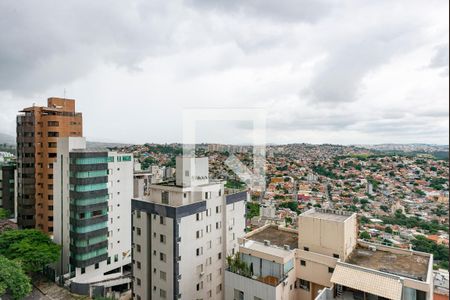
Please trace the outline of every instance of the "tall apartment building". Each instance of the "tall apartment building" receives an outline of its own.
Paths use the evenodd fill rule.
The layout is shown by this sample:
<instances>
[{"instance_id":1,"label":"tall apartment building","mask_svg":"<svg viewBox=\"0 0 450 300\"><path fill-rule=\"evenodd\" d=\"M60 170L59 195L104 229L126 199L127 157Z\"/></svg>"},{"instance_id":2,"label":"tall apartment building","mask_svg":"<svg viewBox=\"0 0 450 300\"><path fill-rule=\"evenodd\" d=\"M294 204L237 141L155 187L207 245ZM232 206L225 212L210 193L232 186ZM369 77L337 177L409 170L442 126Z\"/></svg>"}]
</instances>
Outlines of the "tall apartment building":
<instances>
[{"instance_id":1,"label":"tall apartment building","mask_svg":"<svg viewBox=\"0 0 450 300\"><path fill-rule=\"evenodd\" d=\"M305 212L299 216L299 228L297 232L273 225L267 225L248 234L239 240L239 261L244 263L235 265L231 260L225 274L225 299L252 300L286 299L291 300L374 299L415 300L433 299L433 278L432 274L433 256L430 254L365 242L357 239L358 230L356 214L316 208ZM243 264L249 268L242 268Z\"/></svg>"},{"instance_id":2,"label":"tall apartment building","mask_svg":"<svg viewBox=\"0 0 450 300\"><path fill-rule=\"evenodd\" d=\"M53 166L57 153L57 138L62 137L82 137L82 114L75 111L75 99L48 98L48 107L34 106L23 109L17 117L17 159L18 181L18 225L23 228L37 228L51 235L53 231Z\"/></svg>"},{"instance_id":3,"label":"tall apartment building","mask_svg":"<svg viewBox=\"0 0 450 300\"><path fill-rule=\"evenodd\" d=\"M133 195L133 159L131 154L111 152L105 149L86 149L86 143L84 138L58 138L58 156L55 162L54 177L55 195L54 199L55 213L55 221L54 240L63 247L60 261L55 267L59 282L62 281L61 274L72 292L92 296L107 295L113 286L129 285L131 269L131 199Z\"/></svg>"},{"instance_id":4,"label":"tall apartment building","mask_svg":"<svg viewBox=\"0 0 450 300\"><path fill-rule=\"evenodd\" d=\"M6 210L10 213L10 217L16 217L17 186L16 188L17 180L17 173L16 166L14 162L10 162L2 163L0 161L0 207Z\"/></svg>"},{"instance_id":5,"label":"tall apartment building","mask_svg":"<svg viewBox=\"0 0 450 300\"><path fill-rule=\"evenodd\" d=\"M223 182L211 180L208 173L208 158L176 157L176 181L150 185L149 195L132 201L132 231L133 279L133 299L139 300L156 299L224 299L224 275L226 256L236 253L238 245L237 238L245 233L245 202L248 196L247 191L226 195Z\"/></svg>"}]
</instances>

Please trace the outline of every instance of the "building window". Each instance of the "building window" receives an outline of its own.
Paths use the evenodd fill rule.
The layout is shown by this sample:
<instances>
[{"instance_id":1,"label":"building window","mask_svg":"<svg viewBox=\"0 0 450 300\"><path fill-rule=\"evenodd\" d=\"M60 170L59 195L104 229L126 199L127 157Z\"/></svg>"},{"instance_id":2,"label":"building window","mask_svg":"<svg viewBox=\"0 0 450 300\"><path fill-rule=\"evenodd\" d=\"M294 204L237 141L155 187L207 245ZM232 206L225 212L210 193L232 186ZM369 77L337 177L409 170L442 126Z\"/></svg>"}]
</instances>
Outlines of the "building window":
<instances>
[{"instance_id":1,"label":"building window","mask_svg":"<svg viewBox=\"0 0 450 300\"><path fill-rule=\"evenodd\" d=\"M166 255L164 253L160 253L160 261L166 262Z\"/></svg>"},{"instance_id":2,"label":"building window","mask_svg":"<svg viewBox=\"0 0 450 300\"><path fill-rule=\"evenodd\" d=\"M137 278L137 285L140 286L141 286L141 279Z\"/></svg>"},{"instance_id":3,"label":"building window","mask_svg":"<svg viewBox=\"0 0 450 300\"><path fill-rule=\"evenodd\" d=\"M234 298L232 299L239 300L244 300L244 292L240 290L236 289L234 289Z\"/></svg>"},{"instance_id":4,"label":"building window","mask_svg":"<svg viewBox=\"0 0 450 300\"><path fill-rule=\"evenodd\" d=\"M111 257L108 257L107 260L107 265L111 264Z\"/></svg>"},{"instance_id":5,"label":"building window","mask_svg":"<svg viewBox=\"0 0 450 300\"><path fill-rule=\"evenodd\" d=\"M203 234L202 230L198 230L197 232L196 230L196 238L198 239L202 237L203 236L202 232Z\"/></svg>"},{"instance_id":6,"label":"building window","mask_svg":"<svg viewBox=\"0 0 450 300\"><path fill-rule=\"evenodd\" d=\"M222 284L219 284L216 288L216 293L220 293L222 290Z\"/></svg>"},{"instance_id":7,"label":"building window","mask_svg":"<svg viewBox=\"0 0 450 300\"><path fill-rule=\"evenodd\" d=\"M166 236L162 234L160 234L160 242L164 244L166 243Z\"/></svg>"},{"instance_id":8,"label":"building window","mask_svg":"<svg viewBox=\"0 0 450 300\"><path fill-rule=\"evenodd\" d=\"M160 223L161 225L165 225L165 218L162 216L160 216Z\"/></svg>"},{"instance_id":9,"label":"building window","mask_svg":"<svg viewBox=\"0 0 450 300\"><path fill-rule=\"evenodd\" d=\"M136 263L137 267L137 269L141 269L141 262L137 261Z\"/></svg>"},{"instance_id":10,"label":"building window","mask_svg":"<svg viewBox=\"0 0 450 300\"><path fill-rule=\"evenodd\" d=\"M138 228L136 228L137 234L139 237L141 234L141 228L136 227Z\"/></svg>"},{"instance_id":11,"label":"building window","mask_svg":"<svg viewBox=\"0 0 450 300\"><path fill-rule=\"evenodd\" d=\"M137 210L139 211L136 211L136 216L138 219L141 218L141 211Z\"/></svg>"},{"instance_id":12,"label":"building window","mask_svg":"<svg viewBox=\"0 0 450 300\"><path fill-rule=\"evenodd\" d=\"M300 262L301 266L306 266L306 261L302 260Z\"/></svg>"},{"instance_id":13,"label":"building window","mask_svg":"<svg viewBox=\"0 0 450 300\"><path fill-rule=\"evenodd\" d=\"M85 268L83 268L85 267L81 268L81 274L84 274L85 272Z\"/></svg>"},{"instance_id":14,"label":"building window","mask_svg":"<svg viewBox=\"0 0 450 300\"><path fill-rule=\"evenodd\" d=\"M165 290L161 289L160 290L160 298L166 299L164 298L166 298L166 294L167 294Z\"/></svg>"},{"instance_id":15,"label":"building window","mask_svg":"<svg viewBox=\"0 0 450 300\"><path fill-rule=\"evenodd\" d=\"M222 252L218 253L218 260L221 260L222 256L222 253L220 253Z\"/></svg>"},{"instance_id":16,"label":"building window","mask_svg":"<svg viewBox=\"0 0 450 300\"><path fill-rule=\"evenodd\" d=\"M339 258L340 257L339 254L333 254L334 259L335 258Z\"/></svg>"},{"instance_id":17,"label":"building window","mask_svg":"<svg viewBox=\"0 0 450 300\"><path fill-rule=\"evenodd\" d=\"M334 272L334 268L328 267L328 271L329 273L333 273Z\"/></svg>"},{"instance_id":18,"label":"building window","mask_svg":"<svg viewBox=\"0 0 450 300\"><path fill-rule=\"evenodd\" d=\"M96 263L95 265L95 269L98 269L99 267L99 263Z\"/></svg>"},{"instance_id":19,"label":"building window","mask_svg":"<svg viewBox=\"0 0 450 300\"><path fill-rule=\"evenodd\" d=\"M141 246L138 244L136 244L136 246L137 252L141 252Z\"/></svg>"},{"instance_id":20,"label":"building window","mask_svg":"<svg viewBox=\"0 0 450 300\"><path fill-rule=\"evenodd\" d=\"M216 206L216 213L220 213L221 211L221 207L220 206Z\"/></svg>"},{"instance_id":21,"label":"building window","mask_svg":"<svg viewBox=\"0 0 450 300\"><path fill-rule=\"evenodd\" d=\"M196 213L196 221L200 221L202 218L202 213Z\"/></svg>"},{"instance_id":22,"label":"building window","mask_svg":"<svg viewBox=\"0 0 450 300\"><path fill-rule=\"evenodd\" d=\"M309 247L304 247L304 251L309 251Z\"/></svg>"},{"instance_id":23,"label":"building window","mask_svg":"<svg viewBox=\"0 0 450 300\"><path fill-rule=\"evenodd\" d=\"M203 282L199 282L201 283L197 283L196 288L197 291L200 291L203 287Z\"/></svg>"},{"instance_id":24,"label":"building window","mask_svg":"<svg viewBox=\"0 0 450 300\"><path fill-rule=\"evenodd\" d=\"M160 279L166 281L167 276L166 278L166 272L162 271L160 271Z\"/></svg>"},{"instance_id":25,"label":"building window","mask_svg":"<svg viewBox=\"0 0 450 300\"><path fill-rule=\"evenodd\" d=\"M203 254L203 248L201 247L199 248L197 248L196 251L196 256L199 256Z\"/></svg>"},{"instance_id":26,"label":"building window","mask_svg":"<svg viewBox=\"0 0 450 300\"><path fill-rule=\"evenodd\" d=\"M118 254L115 254L114 257L114 262L118 262Z\"/></svg>"},{"instance_id":27,"label":"building window","mask_svg":"<svg viewBox=\"0 0 450 300\"><path fill-rule=\"evenodd\" d=\"M302 279L300 279L299 286L300 288L305 290L308 291L310 290L310 282Z\"/></svg>"},{"instance_id":28,"label":"building window","mask_svg":"<svg viewBox=\"0 0 450 300\"><path fill-rule=\"evenodd\" d=\"M162 191L161 194L161 200L163 204L169 204L169 192L167 191Z\"/></svg>"}]
</instances>

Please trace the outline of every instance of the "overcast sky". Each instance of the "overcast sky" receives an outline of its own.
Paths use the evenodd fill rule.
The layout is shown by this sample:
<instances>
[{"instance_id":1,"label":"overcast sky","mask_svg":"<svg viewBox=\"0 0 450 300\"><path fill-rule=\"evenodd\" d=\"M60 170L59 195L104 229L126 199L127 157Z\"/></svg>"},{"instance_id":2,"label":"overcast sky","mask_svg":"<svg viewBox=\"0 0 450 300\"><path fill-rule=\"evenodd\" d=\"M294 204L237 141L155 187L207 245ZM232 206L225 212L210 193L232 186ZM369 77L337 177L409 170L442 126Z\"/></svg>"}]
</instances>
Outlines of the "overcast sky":
<instances>
[{"instance_id":1,"label":"overcast sky","mask_svg":"<svg viewBox=\"0 0 450 300\"><path fill-rule=\"evenodd\" d=\"M319 0L259 0L113 1L91 0L39 1L1 0L0 7L0 132L14 135L16 111L33 103L44 105L49 96L65 96L77 100L77 109L84 114L84 133L89 140L140 143L149 142L174 142L182 140L182 111L187 108L267 108L267 141L274 143L298 142L351 144L370 143L449 143L449 0L398 1L386 0L325 1ZM197 134L199 140L207 142L246 143L251 135L251 129L246 122L202 122Z\"/></svg>"}]
</instances>

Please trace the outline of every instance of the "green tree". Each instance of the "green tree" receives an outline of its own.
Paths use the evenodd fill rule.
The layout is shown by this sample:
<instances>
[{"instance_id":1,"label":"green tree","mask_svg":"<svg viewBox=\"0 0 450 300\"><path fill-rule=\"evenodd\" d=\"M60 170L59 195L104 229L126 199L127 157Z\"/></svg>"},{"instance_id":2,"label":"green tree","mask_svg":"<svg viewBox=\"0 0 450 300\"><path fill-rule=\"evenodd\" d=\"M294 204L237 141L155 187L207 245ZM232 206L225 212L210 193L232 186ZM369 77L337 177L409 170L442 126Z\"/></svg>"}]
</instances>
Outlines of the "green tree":
<instances>
[{"instance_id":1,"label":"green tree","mask_svg":"<svg viewBox=\"0 0 450 300\"><path fill-rule=\"evenodd\" d=\"M60 253L60 246L56 244L45 234L35 229L28 229L24 230L9 230L0 234L0 254L12 260L21 261L23 269L27 272L34 272L41 271L43 267L58 260Z\"/></svg>"},{"instance_id":2,"label":"green tree","mask_svg":"<svg viewBox=\"0 0 450 300\"><path fill-rule=\"evenodd\" d=\"M0 297L7 292L15 299L21 299L31 293L32 288L29 277L23 271L19 262L7 259L6 257L0 255Z\"/></svg>"},{"instance_id":3,"label":"green tree","mask_svg":"<svg viewBox=\"0 0 450 300\"><path fill-rule=\"evenodd\" d=\"M10 215L9 211L5 209L1 208L0 209L0 220L7 219Z\"/></svg>"},{"instance_id":4,"label":"green tree","mask_svg":"<svg viewBox=\"0 0 450 300\"><path fill-rule=\"evenodd\" d=\"M250 219L256 216L259 216L259 211L260 205L261 204L257 203L248 202L246 206L246 218L249 219Z\"/></svg>"},{"instance_id":5,"label":"green tree","mask_svg":"<svg viewBox=\"0 0 450 300\"><path fill-rule=\"evenodd\" d=\"M298 207L298 202L296 201L291 201L287 202L284 202L279 204L279 207L284 208L288 208L292 211L296 212L298 215L300 212L300 211Z\"/></svg>"},{"instance_id":6,"label":"green tree","mask_svg":"<svg viewBox=\"0 0 450 300\"><path fill-rule=\"evenodd\" d=\"M388 212L389 210L389 208L385 205L380 205L380 209L384 211L384 212Z\"/></svg>"},{"instance_id":7,"label":"green tree","mask_svg":"<svg viewBox=\"0 0 450 300\"><path fill-rule=\"evenodd\" d=\"M361 232L359 237L361 238L359 239L364 239L368 240L371 239L371 236L368 232L364 231L362 232Z\"/></svg>"},{"instance_id":8,"label":"green tree","mask_svg":"<svg viewBox=\"0 0 450 300\"><path fill-rule=\"evenodd\" d=\"M413 241L412 239L413 248L414 250L423 252L432 253L435 261L438 262L440 267L448 269L449 248L441 244L440 245L431 240L427 239L426 237L417 235Z\"/></svg>"},{"instance_id":9,"label":"green tree","mask_svg":"<svg viewBox=\"0 0 450 300\"><path fill-rule=\"evenodd\" d=\"M388 226L387 227L386 226L384 230L387 234L388 233L392 234L393 232L392 228Z\"/></svg>"}]
</instances>

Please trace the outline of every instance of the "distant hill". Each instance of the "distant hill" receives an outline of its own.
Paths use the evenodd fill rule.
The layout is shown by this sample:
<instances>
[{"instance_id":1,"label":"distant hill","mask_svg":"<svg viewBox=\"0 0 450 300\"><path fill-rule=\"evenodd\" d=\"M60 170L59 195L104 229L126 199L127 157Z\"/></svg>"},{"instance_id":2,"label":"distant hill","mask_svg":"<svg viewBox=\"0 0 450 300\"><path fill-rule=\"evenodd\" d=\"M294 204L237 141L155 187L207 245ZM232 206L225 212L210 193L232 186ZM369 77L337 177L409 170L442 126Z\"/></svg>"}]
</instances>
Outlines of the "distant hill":
<instances>
[{"instance_id":1,"label":"distant hill","mask_svg":"<svg viewBox=\"0 0 450 300\"><path fill-rule=\"evenodd\" d=\"M16 140L14 136L2 133L0 133L0 144L16 145Z\"/></svg>"},{"instance_id":2,"label":"distant hill","mask_svg":"<svg viewBox=\"0 0 450 300\"><path fill-rule=\"evenodd\" d=\"M107 148L116 147L121 147L126 146L131 144L122 143L104 142L87 141L87 148L91 149L94 148L104 148L109 147ZM15 147L16 143L16 138L13 136L8 134L2 133L0 133L0 145L7 144L7 145L11 145Z\"/></svg>"},{"instance_id":3,"label":"distant hill","mask_svg":"<svg viewBox=\"0 0 450 300\"><path fill-rule=\"evenodd\" d=\"M100 148L111 148L129 146L133 144L118 143L106 142L98 142L88 141L85 143L87 143L86 147L89 149Z\"/></svg>"}]
</instances>

